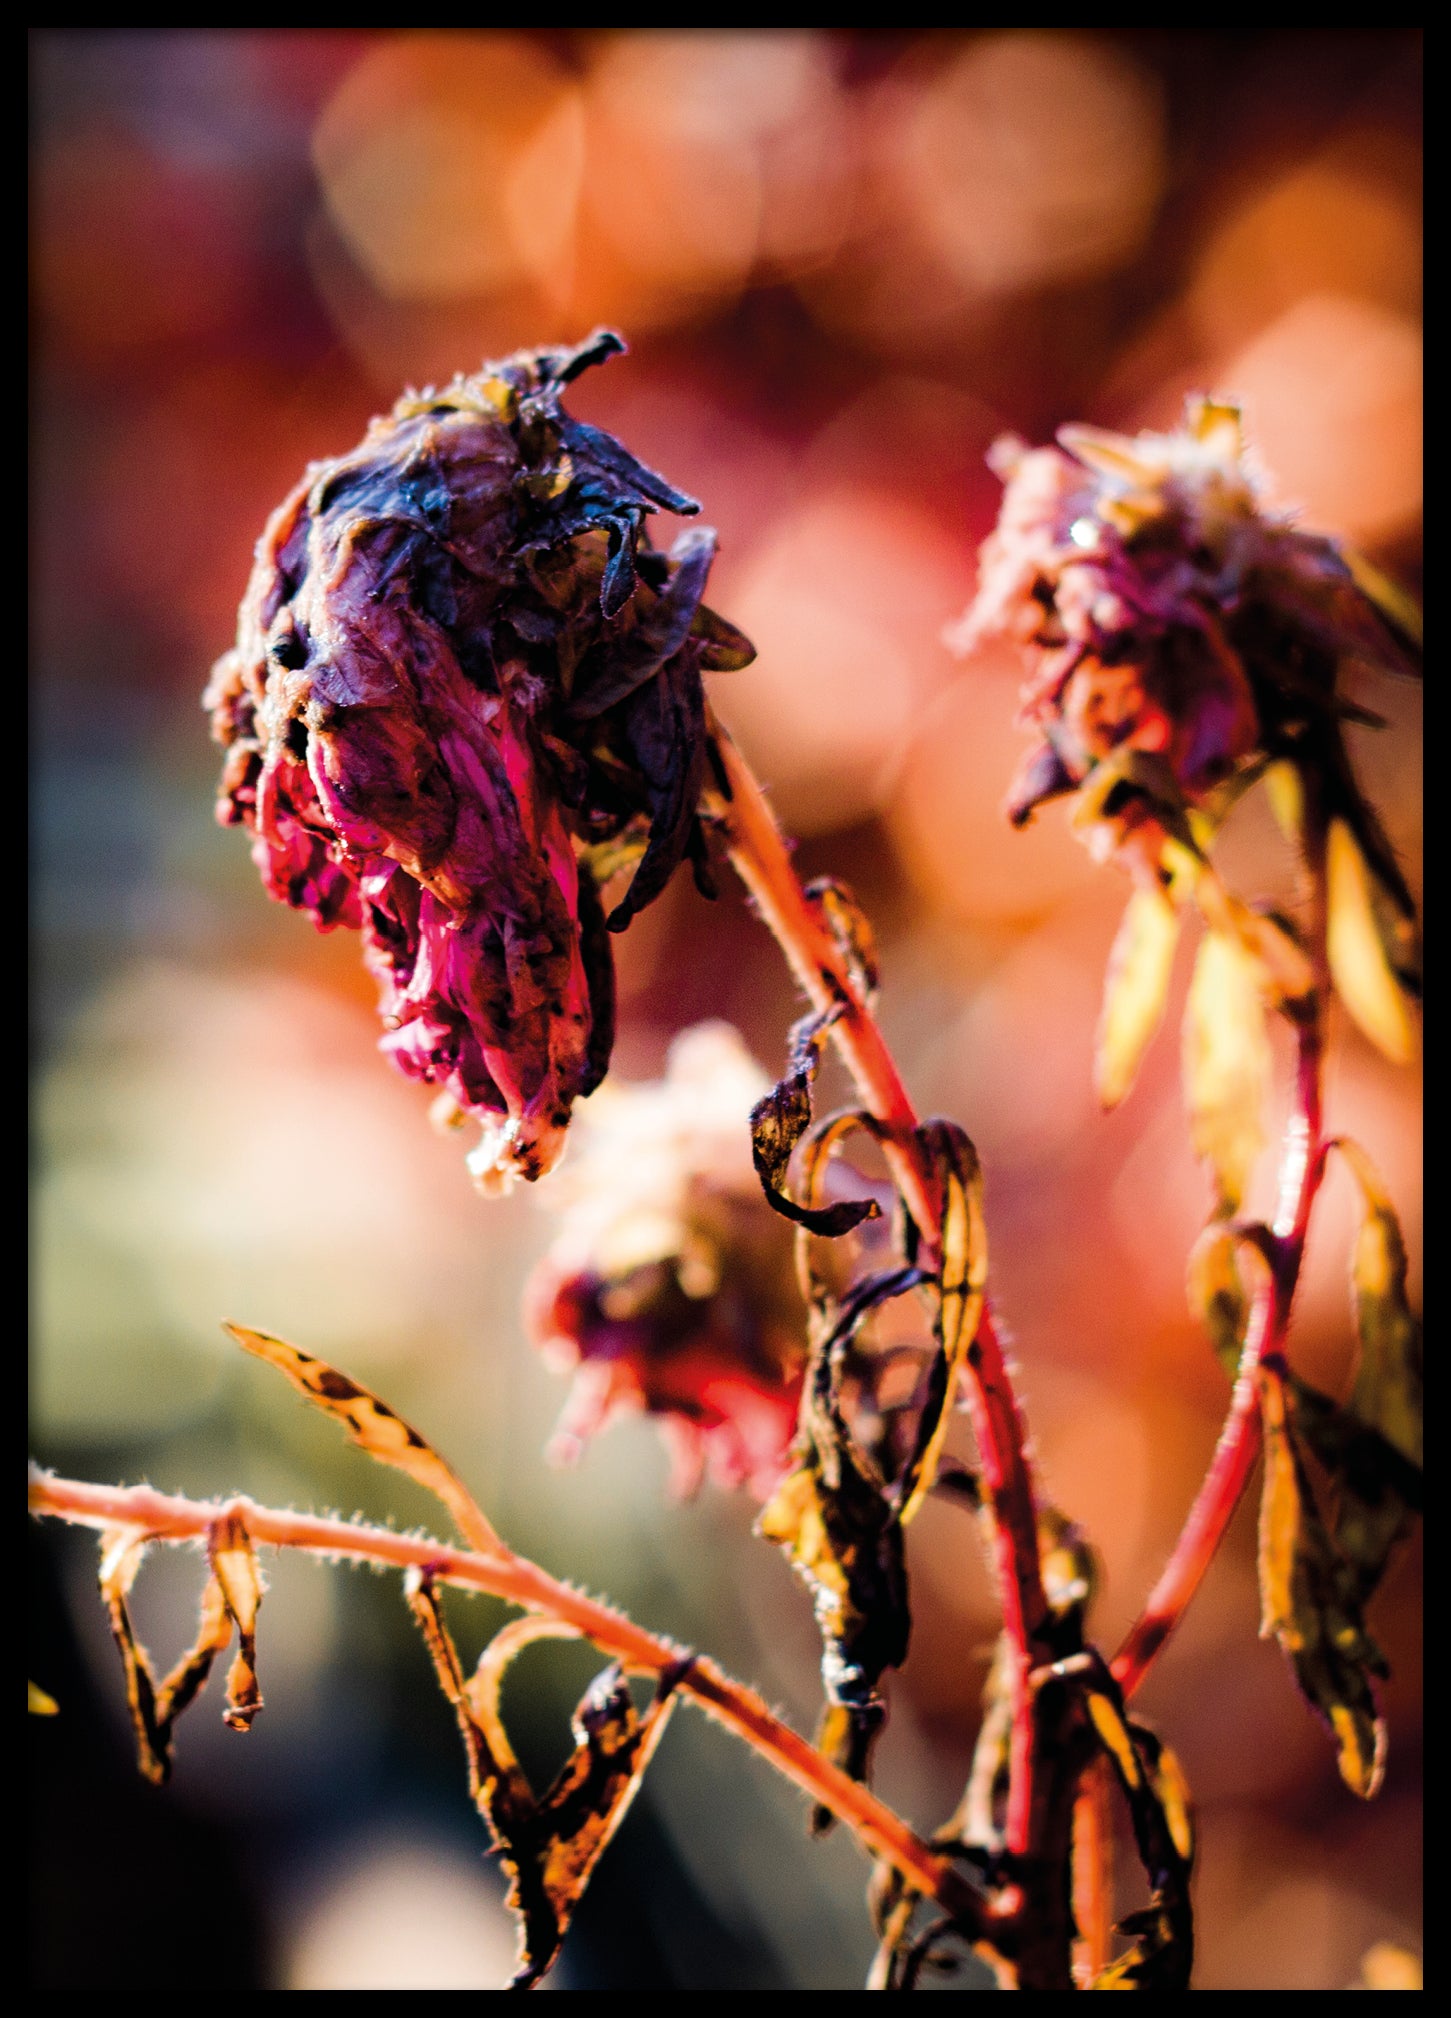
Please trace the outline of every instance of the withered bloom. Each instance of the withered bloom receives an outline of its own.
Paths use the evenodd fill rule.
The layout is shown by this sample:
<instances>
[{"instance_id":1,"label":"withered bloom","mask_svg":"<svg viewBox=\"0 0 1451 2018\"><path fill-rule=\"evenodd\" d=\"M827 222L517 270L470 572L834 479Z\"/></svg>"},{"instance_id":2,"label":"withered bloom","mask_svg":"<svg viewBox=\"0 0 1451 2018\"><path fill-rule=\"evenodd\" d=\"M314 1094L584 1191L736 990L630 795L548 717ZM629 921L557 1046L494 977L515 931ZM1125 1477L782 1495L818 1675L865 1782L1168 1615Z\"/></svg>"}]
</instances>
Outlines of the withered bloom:
<instances>
[{"instance_id":1,"label":"withered bloom","mask_svg":"<svg viewBox=\"0 0 1451 2018\"><path fill-rule=\"evenodd\" d=\"M1412 903L1388 845L1350 780L1339 732L1342 719L1374 720L1336 691L1341 668L1349 659L1413 672L1412 615L1390 585L1331 539L1306 533L1260 507L1235 405L1202 397L1189 400L1182 431L1124 437L1080 425L1059 430L1060 447L1030 450L1012 436L996 443L989 461L1007 483L998 524L982 549L979 591L952 642L966 652L993 635L1018 643L1029 664L1019 720L1037 736L1010 789L1006 811L1021 825L1045 799L1084 785L1099 764L1118 753L1139 752L1161 760L1186 802L1199 805L1248 763L1284 757L1315 773L1329 812L1351 819L1359 844L1396 904L1409 916Z\"/></svg>"},{"instance_id":2,"label":"withered bloom","mask_svg":"<svg viewBox=\"0 0 1451 2018\"><path fill-rule=\"evenodd\" d=\"M532 1338L554 1365L574 1373L573 1386L549 1450L555 1462L573 1463L589 1438L620 1414L640 1409L657 1417L672 1457L671 1489L681 1497L695 1490L706 1470L722 1486L746 1485L764 1499L784 1474L796 1425L804 1354L805 1312L793 1269L791 1228L767 1208L751 1161L746 1117L769 1082L727 1024L705 1024L683 1034L672 1047L667 1076L657 1083L604 1087L584 1111L576 1156L553 1182L563 1206L559 1236L530 1279L524 1312Z\"/></svg>"},{"instance_id":3,"label":"withered bloom","mask_svg":"<svg viewBox=\"0 0 1451 2018\"><path fill-rule=\"evenodd\" d=\"M750 643L700 603L716 542L709 529L688 529L666 555L652 549L642 520L657 509L693 515L699 506L632 458L612 436L566 415L559 397L581 370L624 349L606 330L576 348L523 352L439 391L405 395L351 454L313 466L268 522L240 613L237 644L215 664L204 701L226 752L218 818L248 828L267 891L327 928L357 925L379 989L385 1048L404 1072L439 1087L485 1130L470 1167L487 1190L541 1174L557 1159L573 1100L598 1085L613 1038L613 964L607 936L656 896L685 855L706 874L698 805L707 755L701 672L749 663ZM634 876L606 921L600 888L628 867Z\"/></svg>"}]
</instances>

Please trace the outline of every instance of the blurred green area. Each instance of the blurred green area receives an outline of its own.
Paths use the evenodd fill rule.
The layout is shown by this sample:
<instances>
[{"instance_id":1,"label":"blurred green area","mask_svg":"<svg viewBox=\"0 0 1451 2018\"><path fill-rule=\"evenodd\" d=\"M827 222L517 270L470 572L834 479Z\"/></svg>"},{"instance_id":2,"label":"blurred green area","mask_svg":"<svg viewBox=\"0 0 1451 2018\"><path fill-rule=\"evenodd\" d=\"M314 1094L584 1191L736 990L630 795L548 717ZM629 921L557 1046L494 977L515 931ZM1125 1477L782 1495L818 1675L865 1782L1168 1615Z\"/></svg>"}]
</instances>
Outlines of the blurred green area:
<instances>
[{"instance_id":1,"label":"blurred green area","mask_svg":"<svg viewBox=\"0 0 1451 2018\"><path fill-rule=\"evenodd\" d=\"M1008 662L958 667L939 640L968 597L997 496L982 453L1001 430L1171 425L1191 388L1238 393L1278 496L1420 587L1420 45L1413 32L875 34L48 30L31 36L34 1133L32 1449L64 1472L438 1526L425 1496L373 1467L221 1334L224 1316L275 1330L371 1384L437 1440L514 1545L753 1680L803 1728L815 1718L817 1646L806 1602L738 1499L664 1503L665 1458L648 1423L619 1424L568 1474L539 1461L562 1390L522 1342L519 1289L550 1235L547 1193L484 1204L414 1088L385 1067L356 947L266 903L239 836L217 829L200 687L231 633L256 534L309 458L345 450L400 388L610 321L633 352L577 391L575 407L698 497L723 538L710 600L754 636L761 657L712 693L797 835L801 869L854 884L883 941L883 1021L921 1108L961 1119L984 1156L996 1302L1012 1330L1044 1476L1105 1557L1099 1637L1114 1641L1162 1560L1215 1437L1223 1382L1183 1309L1182 1264L1208 1203L1187 1148L1167 1036L1120 1112L1095 1113L1088 1066L1102 968L1124 892L1048 814L1015 838L996 812L1019 746ZM501 1980L510 1942L466 1797L454 1727L391 1580L278 1560L259 1638L266 1712L242 1743L205 1698L182 1727L174 1783L161 1795L135 1779L87 1535L37 1531L32 1672L63 1712L30 1730L37 1768L32 1979L44 1987L459 1987ZM1377 1938L1418 1944L1419 1557L1394 1570L1372 1622L1392 1658L1390 1775L1378 1804L1356 1810L1257 1622L1249 1512L1144 1697L1201 1800L1200 1987L1338 1988ZM861 1981L870 1951L860 1855L839 1836L807 1849L799 1799L691 1712L678 1718L569 1938L558 1987L837 1988ZM966 1769L995 1619L975 1537L957 1509L931 1506L913 1532L916 1633L881 1753L880 1788L926 1829L949 1812ZM774 1068L796 1001L775 953L729 888L711 908L680 882L620 942L620 1075L651 1076L677 1028L724 1014ZM1330 1121L1367 1143L1400 1206L1420 1275L1419 1083L1340 1031ZM1419 890L1419 693L1377 687L1356 753ZM1349 1189L1328 1191L1296 1324L1305 1370L1331 1386L1348 1370ZM547 1772L588 1671L583 1654L546 1647L524 1656L507 1701L524 1756ZM187 1642L202 1564L188 1552L149 1562L136 1589L143 1632L164 1661ZM1230 857L1247 886L1279 858L1250 820ZM464 1645L483 1644L483 1605L459 1607Z\"/></svg>"}]
</instances>

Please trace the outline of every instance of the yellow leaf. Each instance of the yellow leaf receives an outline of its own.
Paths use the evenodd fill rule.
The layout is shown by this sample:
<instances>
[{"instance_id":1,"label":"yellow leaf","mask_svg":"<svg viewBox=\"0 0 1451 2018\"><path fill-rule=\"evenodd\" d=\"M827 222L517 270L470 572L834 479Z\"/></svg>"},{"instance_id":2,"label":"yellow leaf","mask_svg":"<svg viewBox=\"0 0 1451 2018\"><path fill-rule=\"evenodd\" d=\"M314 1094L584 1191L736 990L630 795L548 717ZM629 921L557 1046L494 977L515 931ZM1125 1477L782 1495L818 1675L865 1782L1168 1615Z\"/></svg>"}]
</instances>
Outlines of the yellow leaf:
<instances>
[{"instance_id":1,"label":"yellow leaf","mask_svg":"<svg viewBox=\"0 0 1451 2018\"><path fill-rule=\"evenodd\" d=\"M1304 784L1298 767L1289 759L1282 759L1270 765L1264 773L1264 784L1272 812L1286 839L1298 845L1302 839L1305 805Z\"/></svg>"},{"instance_id":2,"label":"yellow leaf","mask_svg":"<svg viewBox=\"0 0 1451 2018\"><path fill-rule=\"evenodd\" d=\"M1262 1113L1270 1082L1272 1063L1256 961L1239 940L1211 930L1201 942L1187 1002L1183 1034L1183 1080L1192 1143L1197 1154L1209 1164L1216 1182L1219 1212L1229 1215L1238 1209L1265 1141Z\"/></svg>"},{"instance_id":3,"label":"yellow leaf","mask_svg":"<svg viewBox=\"0 0 1451 2018\"><path fill-rule=\"evenodd\" d=\"M28 1681L28 1715L53 1716L59 1714L59 1706L51 1696L32 1681Z\"/></svg>"},{"instance_id":4,"label":"yellow leaf","mask_svg":"<svg viewBox=\"0 0 1451 2018\"><path fill-rule=\"evenodd\" d=\"M486 1554L508 1554L498 1535L461 1480L435 1449L385 1402L326 1363L272 1335L230 1322L223 1326L243 1348L282 1372L307 1399L342 1423L352 1440L376 1459L403 1471L440 1498L469 1546Z\"/></svg>"},{"instance_id":5,"label":"yellow leaf","mask_svg":"<svg viewBox=\"0 0 1451 2018\"><path fill-rule=\"evenodd\" d=\"M1361 1355L1350 1405L1354 1415L1377 1430L1418 1468L1423 1464L1423 1344L1421 1323L1409 1305L1406 1288L1407 1256L1399 1223L1375 1166L1359 1145L1343 1137L1336 1145L1352 1166L1362 1191L1364 1210L1353 1251L1352 1274Z\"/></svg>"},{"instance_id":6,"label":"yellow leaf","mask_svg":"<svg viewBox=\"0 0 1451 2018\"><path fill-rule=\"evenodd\" d=\"M1303 1696L1331 1726L1342 1780L1363 1800L1374 1797L1384 1772L1385 1730L1371 1686L1371 1676L1386 1674L1385 1660L1365 1629L1357 1599L1355 1577L1326 1532L1294 1440L1284 1380L1267 1366L1259 1370L1265 1473L1259 1532L1259 1567L1263 1637L1274 1635L1289 1660Z\"/></svg>"},{"instance_id":7,"label":"yellow leaf","mask_svg":"<svg viewBox=\"0 0 1451 2018\"><path fill-rule=\"evenodd\" d=\"M1415 1022L1396 973L1387 928L1377 914L1375 878L1348 824L1342 820L1333 820L1327 837L1327 954L1336 989L1356 1023L1391 1060L1405 1065L1416 1056L1417 1038Z\"/></svg>"},{"instance_id":8,"label":"yellow leaf","mask_svg":"<svg viewBox=\"0 0 1451 2018\"><path fill-rule=\"evenodd\" d=\"M1160 890L1137 888L1130 898L1110 953L1102 1010L1096 1040L1094 1066L1096 1092L1104 1108L1111 1109L1125 1097L1134 1082L1142 1056L1161 1023L1180 931L1180 916L1171 899Z\"/></svg>"}]
</instances>

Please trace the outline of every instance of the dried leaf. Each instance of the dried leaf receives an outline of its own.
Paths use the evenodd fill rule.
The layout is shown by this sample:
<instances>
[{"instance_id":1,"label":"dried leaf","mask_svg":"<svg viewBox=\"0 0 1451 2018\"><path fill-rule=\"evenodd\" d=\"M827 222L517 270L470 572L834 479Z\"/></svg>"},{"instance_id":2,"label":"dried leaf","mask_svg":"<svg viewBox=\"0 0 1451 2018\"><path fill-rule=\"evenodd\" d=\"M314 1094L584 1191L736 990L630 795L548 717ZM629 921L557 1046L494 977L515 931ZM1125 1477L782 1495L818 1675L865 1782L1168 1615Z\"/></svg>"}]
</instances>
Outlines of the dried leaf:
<instances>
[{"instance_id":1,"label":"dried leaf","mask_svg":"<svg viewBox=\"0 0 1451 2018\"><path fill-rule=\"evenodd\" d=\"M1333 1532L1335 1545L1353 1576L1356 1598L1362 1607L1377 1588L1394 1545L1406 1535L1423 1506L1422 1471L1378 1431L1292 1373L1286 1380L1295 1431L1330 1477L1335 1505Z\"/></svg>"},{"instance_id":2,"label":"dried leaf","mask_svg":"<svg viewBox=\"0 0 1451 2018\"><path fill-rule=\"evenodd\" d=\"M849 1134L859 1130L880 1141L882 1127L866 1109L852 1108L838 1110L815 1121L800 1139L796 1152L798 1193L801 1204L809 1210L818 1206L828 1164L834 1151ZM818 1315L824 1313L829 1299L829 1285L816 1267L809 1228L802 1228L798 1235L797 1271L804 1299Z\"/></svg>"},{"instance_id":3,"label":"dried leaf","mask_svg":"<svg viewBox=\"0 0 1451 2018\"><path fill-rule=\"evenodd\" d=\"M832 877L820 877L807 884L803 892L819 913L833 940L861 1001L868 1004L876 992L879 982L879 965L873 928L853 892L847 885Z\"/></svg>"},{"instance_id":4,"label":"dried leaf","mask_svg":"<svg viewBox=\"0 0 1451 2018\"><path fill-rule=\"evenodd\" d=\"M223 1600L230 1624L235 1624L240 1645L227 1679L227 1705L223 1721L233 1729L246 1731L264 1704L256 1676L255 1620L264 1589L253 1543L239 1514L229 1511L214 1524L208 1538L208 1554L214 1579Z\"/></svg>"},{"instance_id":5,"label":"dried leaf","mask_svg":"<svg viewBox=\"0 0 1451 2018\"><path fill-rule=\"evenodd\" d=\"M138 1768L153 1784L163 1784L170 1773L169 1731L157 1719L154 1677L144 1648L138 1643L125 1601L147 1547L147 1538L130 1529L103 1531L101 1542L100 1587L123 1664L127 1697L138 1747Z\"/></svg>"},{"instance_id":6,"label":"dried leaf","mask_svg":"<svg viewBox=\"0 0 1451 2018\"><path fill-rule=\"evenodd\" d=\"M1094 1980L1093 1989L1188 1989L1193 1954L1193 1923L1189 1888L1195 1845L1188 1785L1175 1756L1146 1726L1128 1721L1119 1690L1101 1661L1093 1656L1084 1686L1084 1700L1092 1731L1114 1768L1127 1800L1139 1857L1151 1890L1151 1907L1122 1921L1116 1931L1131 1941L1130 1949Z\"/></svg>"},{"instance_id":7,"label":"dried leaf","mask_svg":"<svg viewBox=\"0 0 1451 2018\"><path fill-rule=\"evenodd\" d=\"M802 1207L792 1199L785 1184L791 1155L812 1120L811 1088L827 1033L842 1012L838 1004L826 1011L809 1015L794 1024L788 1040L788 1067L779 1082L754 1108L751 1115L752 1154L768 1203L781 1215L817 1234L833 1238L880 1214L875 1200L843 1201L821 1208Z\"/></svg>"},{"instance_id":8,"label":"dried leaf","mask_svg":"<svg viewBox=\"0 0 1451 2018\"><path fill-rule=\"evenodd\" d=\"M281 1371L308 1400L342 1423L351 1439L376 1460L402 1470L441 1499L470 1548L494 1555L507 1553L498 1535L461 1480L430 1444L386 1403L326 1363L272 1335L230 1322L223 1326L242 1347Z\"/></svg>"},{"instance_id":9,"label":"dried leaf","mask_svg":"<svg viewBox=\"0 0 1451 2018\"><path fill-rule=\"evenodd\" d=\"M1230 1380L1236 1379L1252 1292L1244 1274L1246 1264L1264 1280L1266 1270L1273 1270L1278 1242L1268 1227L1215 1220L1207 1226L1188 1256L1186 1287L1189 1310L1205 1324L1215 1354Z\"/></svg>"},{"instance_id":10,"label":"dried leaf","mask_svg":"<svg viewBox=\"0 0 1451 2018\"><path fill-rule=\"evenodd\" d=\"M423 1632L441 1686L454 1708L465 1743L471 1793L511 1880L506 1902L518 1919L519 1965L510 1988L531 1989L554 1963L574 1909L602 1853L624 1819L674 1706L676 1685L690 1663L688 1655L658 1677L655 1697L643 1715L635 1708L620 1667L612 1665L586 1690L572 1721L575 1748L546 1794L537 1800L505 1734L497 1705L506 1665L526 1645L542 1637L578 1637L573 1628L553 1619L526 1617L503 1628L486 1649L473 1676L466 1683L431 1580L415 1570L406 1581L407 1600Z\"/></svg>"},{"instance_id":11,"label":"dried leaf","mask_svg":"<svg viewBox=\"0 0 1451 2018\"><path fill-rule=\"evenodd\" d=\"M1183 1036L1183 1079L1192 1143L1197 1154L1209 1164L1216 1184L1218 1213L1226 1217L1238 1209L1265 1141L1262 1113L1269 1086L1272 1063L1256 966L1238 940L1211 930L1201 942L1186 1007Z\"/></svg>"},{"instance_id":12,"label":"dried leaf","mask_svg":"<svg viewBox=\"0 0 1451 2018\"><path fill-rule=\"evenodd\" d=\"M854 1753L842 1737L841 1754L866 1760L882 1712L876 1686L884 1670L904 1659L910 1630L901 1521L894 1493L852 1437L841 1410L837 1386L846 1352L870 1309L931 1279L920 1268L908 1267L870 1276L852 1286L831 1327L817 1343L803 1394L799 1459L757 1518L757 1533L785 1549L794 1568L809 1590L823 1643L822 1674L828 1703L843 1708L859 1721ZM828 1736L841 1735L833 1723Z\"/></svg>"},{"instance_id":13,"label":"dried leaf","mask_svg":"<svg viewBox=\"0 0 1451 2018\"><path fill-rule=\"evenodd\" d=\"M214 1561L202 1593L198 1631L193 1645L159 1685L147 1654L136 1637L126 1600L147 1546L147 1538L128 1528L103 1533L100 1578L102 1594L124 1666L128 1704L137 1741L139 1770L154 1784L163 1784L170 1775L174 1724L203 1688L215 1660L230 1642L235 1618ZM248 1659L239 1654L232 1678L239 1686L234 1698L229 1680L229 1704L224 1721L243 1729L261 1707L253 1665L256 1603L260 1601L260 1578L256 1577L256 1595L249 1601L246 1592L248 1575L239 1558L251 1554L250 1542L236 1517L226 1513L213 1525L224 1552L230 1552L229 1575L249 1624L244 1646Z\"/></svg>"},{"instance_id":14,"label":"dried leaf","mask_svg":"<svg viewBox=\"0 0 1451 2018\"><path fill-rule=\"evenodd\" d=\"M1395 1063L1410 1063L1417 1053L1417 1033L1407 994L1417 992L1419 962L1413 925L1375 876L1350 825L1343 818L1331 821L1327 839L1327 953L1335 985L1350 1014L1367 1036Z\"/></svg>"},{"instance_id":15,"label":"dried leaf","mask_svg":"<svg viewBox=\"0 0 1451 2018\"><path fill-rule=\"evenodd\" d=\"M903 1526L912 1519L933 1485L963 1364L974 1341L983 1306L988 1264L981 1167L973 1144L957 1124L933 1120L917 1134L930 1165L942 1184L940 1255L936 1285L938 1304L935 1322L938 1350L931 1369L915 1454L897 1485Z\"/></svg>"},{"instance_id":16,"label":"dried leaf","mask_svg":"<svg viewBox=\"0 0 1451 2018\"><path fill-rule=\"evenodd\" d=\"M1377 1429L1418 1469L1423 1463L1423 1348L1421 1323L1409 1306L1406 1289L1407 1257L1399 1222L1375 1166L1356 1143L1342 1138L1337 1145L1352 1167L1361 1188L1364 1210L1353 1253L1352 1274L1361 1358L1349 1406L1357 1417Z\"/></svg>"},{"instance_id":17,"label":"dried leaf","mask_svg":"<svg viewBox=\"0 0 1451 2018\"><path fill-rule=\"evenodd\" d=\"M1170 898L1159 889L1139 888L1131 895L1110 953L1102 1011L1095 1044L1094 1074L1097 1096L1106 1110L1115 1107L1132 1088L1143 1054L1161 1023L1180 931L1180 913Z\"/></svg>"},{"instance_id":18,"label":"dried leaf","mask_svg":"<svg viewBox=\"0 0 1451 2018\"><path fill-rule=\"evenodd\" d=\"M49 1694L32 1681L28 1681L28 1715L54 1716L59 1714L59 1705Z\"/></svg>"},{"instance_id":19,"label":"dried leaf","mask_svg":"<svg viewBox=\"0 0 1451 2018\"><path fill-rule=\"evenodd\" d=\"M1375 608L1397 637L1418 654L1423 644L1423 617L1419 604L1389 576L1355 548L1339 542L1339 551L1358 589Z\"/></svg>"},{"instance_id":20,"label":"dried leaf","mask_svg":"<svg viewBox=\"0 0 1451 2018\"><path fill-rule=\"evenodd\" d=\"M1263 1636L1274 1635L1290 1661L1303 1696L1331 1724L1342 1778L1361 1798L1372 1798L1381 1783L1386 1736L1370 1681L1387 1673L1384 1659L1364 1628L1353 1574L1326 1532L1294 1438L1284 1382L1265 1366L1258 1373L1266 1460L1260 1523L1259 1562Z\"/></svg>"}]
</instances>

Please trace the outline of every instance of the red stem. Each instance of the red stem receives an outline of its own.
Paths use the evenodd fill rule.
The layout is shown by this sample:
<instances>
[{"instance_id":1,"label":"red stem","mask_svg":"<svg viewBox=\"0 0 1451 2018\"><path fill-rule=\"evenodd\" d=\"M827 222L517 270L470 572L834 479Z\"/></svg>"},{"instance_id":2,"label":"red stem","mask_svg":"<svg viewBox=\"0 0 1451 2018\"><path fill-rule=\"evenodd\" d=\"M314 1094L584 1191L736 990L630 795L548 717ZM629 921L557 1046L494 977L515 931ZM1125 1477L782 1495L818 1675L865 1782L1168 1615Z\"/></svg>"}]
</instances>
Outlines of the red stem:
<instances>
[{"instance_id":1,"label":"red stem","mask_svg":"<svg viewBox=\"0 0 1451 2018\"><path fill-rule=\"evenodd\" d=\"M814 1009L841 1011L830 1032L867 1108L883 1128L883 1150L897 1187L929 1248L941 1242L940 1201L917 1135L919 1121L882 1034L839 945L805 892L792 866L788 847L759 785L724 729L712 724L729 790L711 797L710 809L726 831L731 859ZM1041 1652L1036 1642L1048 1609L1042 1586L1034 1489L1026 1453L1026 1435L990 1309L986 1306L967 1360L965 1400L979 1452L985 1497L992 1514L997 1573L1005 1626L1014 1659L1014 1716L1005 1847L1021 1855L1030 1848L1033 1805L1033 1718L1027 1679Z\"/></svg>"},{"instance_id":2,"label":"red stem","mask_svg":"<svg viewBox=\"0 0 1451 2018\"><path fill-rule=\"evenodd\" d=\"M1251 1301L1230 1408L1209 1468L1167 1564L1111 1666L1126 1697L1135 1693L1193 1598L1225 1534L1261 1451L1261 1430L1256 1373L1264 1358L1282 1350L1287 1334L1313 1207L1325 1171L1326 1147L1323 1130L1324 1005L1330 992L1325 952L1325 896L1323 837L1313 825L1306 835L1306 863L1310 886L1309 942L1316 974L1315 1009L1297 1029L1296 1108L1288 1125L1281 1163L1274 1263Z\"/></svg>"}]
</instances>

